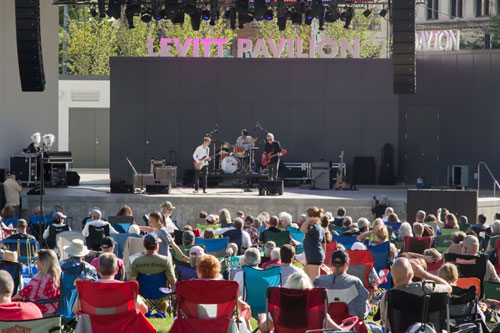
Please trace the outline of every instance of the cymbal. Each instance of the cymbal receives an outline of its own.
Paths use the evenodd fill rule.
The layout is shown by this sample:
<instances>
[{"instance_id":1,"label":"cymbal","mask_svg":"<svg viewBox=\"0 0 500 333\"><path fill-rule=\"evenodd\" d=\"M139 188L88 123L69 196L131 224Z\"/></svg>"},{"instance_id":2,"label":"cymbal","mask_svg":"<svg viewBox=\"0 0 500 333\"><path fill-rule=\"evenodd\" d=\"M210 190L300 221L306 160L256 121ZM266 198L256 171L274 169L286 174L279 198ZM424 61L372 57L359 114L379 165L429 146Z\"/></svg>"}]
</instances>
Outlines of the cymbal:
<instances>
[{"instance_id":1,"label":"cymbal","mask_svg":"<svg viewBox=\"0 0 500 333\"><path fill-rule=\"evenodd\" d=\"M258 138L254 138L249 140L248 140L243 143L245 144L254 143L258 141Z\"/></svg>"},{"instance_id":2,"label":"cymbal","mask_svg":"<svg viewBox=\"0 0 500 333\"><path fill-rule=\"evenodd\" d=\"M213 143L217 145L229 145L229 142L222 140L217 140L219 139L213 141Z\"/></svg>"}]
</instances>

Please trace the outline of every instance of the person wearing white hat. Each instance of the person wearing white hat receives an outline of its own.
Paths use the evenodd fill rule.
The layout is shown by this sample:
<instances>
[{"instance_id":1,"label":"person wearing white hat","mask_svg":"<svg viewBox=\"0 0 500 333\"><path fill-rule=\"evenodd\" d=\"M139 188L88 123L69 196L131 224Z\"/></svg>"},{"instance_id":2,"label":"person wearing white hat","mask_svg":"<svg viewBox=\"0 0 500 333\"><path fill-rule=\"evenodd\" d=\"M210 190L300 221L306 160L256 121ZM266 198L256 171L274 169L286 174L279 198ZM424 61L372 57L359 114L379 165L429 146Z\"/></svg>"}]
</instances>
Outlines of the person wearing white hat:
<instances>
[{"instance_id":1,"label":"person wearing white hat","mask_svg":"<svg viewBox=\"0 0 500 333\"><path fill-rule=\"evenodd\" d=\"M84 261L83 259L86 255L90 253L90 250L86 247L81 239L74 239L69 246L64 246L64 250L71 258L61 261L60 265L63 272L70 275L75 276L81 277L87 280L97 280L98 277L96 269L90 264Z\"/></svg>"},{"instance_id":2,"label":"person wearing white hat","mask_svg":"<svg viewBox=\"0 0 500 333\"><path fill-rule=\"evenodd\" d=\"M105 226L109 226L109 233L112 234L118 234L118 233L112 226L109 222L105 221L102 220L102 215L101 211L97 209L93 209L91 212L91 220L86 223L85 226L82 231L82 235L85 237L89 237L89 227L92 226L97 227L97 228ZM108 236L110 235L105 235Z\"/></svg>"}]
</instances>

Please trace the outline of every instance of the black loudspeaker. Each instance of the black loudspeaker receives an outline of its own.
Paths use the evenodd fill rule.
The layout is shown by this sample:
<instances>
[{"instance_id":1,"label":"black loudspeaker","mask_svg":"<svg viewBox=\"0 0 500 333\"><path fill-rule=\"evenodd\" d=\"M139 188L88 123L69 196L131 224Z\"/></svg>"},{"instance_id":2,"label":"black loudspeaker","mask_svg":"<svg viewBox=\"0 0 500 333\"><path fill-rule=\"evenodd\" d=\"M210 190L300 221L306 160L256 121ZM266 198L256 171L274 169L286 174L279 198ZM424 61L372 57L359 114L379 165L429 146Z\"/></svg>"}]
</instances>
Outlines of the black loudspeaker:
<instances>
[{"instance_id":1,"label":"black loudspeaker","mask_svg":"<svg viewBox=\"0 0 500 333\"><path fill-rule=\"evenodd\" d=\"M0 183L3 183L5 180L5 169L0 169Z\"/></svg>"},{"instance_id":2,"label":"black loudspeaker","mask_svg":"<svg viewBox=\"0 0 500 333\"><path fill-rule=\"evenodd\" d=\"M134 187L132 183L134 181L120 178L112 178L110 184L111 193L134 193Z\"/></svg>"},{"instance_id":3,"label":"black loudspeaker","mask_svg":"<svg viewBox=\"0 0 500 333\"><path fill-rule=\"evenodd\" d=\"M15 3L17 46L19 71L22 91L44 91L45 87L45 80L41 44L40 21L40 0L16 0Z\"/></svg>"},{"instance_id":4,"label":"black loudspeaker","mask_svg":"<svg viewBox=\"0 0 500 333\"><path fill-rule=\"evenodd\" d=\"M390 143L386 143L382 149L381 160L380 175L379 173L378 183L381 185L395 185L396 181L394 174L394 152Z\"/></svg>"},{"instance_id":5,"label":"black loudspeaker","mask_svg":"<svg viewBox=\"0 0 500 333\"><path fill-rule=\"evenodd\" d=\"M260 196L271 195L282 195L284 191L284 185L283 180L260 180L259 183L259 194Z\"/></svg>"},{"instance_id":6,"label":"black loudspeaker","mask_svg":"<svg viewBox=\"0 0 500 333\"><path fill-rule=\"evenodd\" d=\"M354 157L353 168L353 176L352 183L359 185L374 185L376 181L375 161L373 157L362 157L358 156Z\"/></svg>"},{"instance_id":7,"label":"black loudspeaker","mask_svg":"<svg viewBox=\"0 0 500 333\"><path fill-rule=\"evenodd\" d=\"M66 174L66 181L68 186L78 186L80 182L80 177L78 173L73 171L67 171Z\"/></svg>"},{"instance_id":8,"label":"black loudspeaker","mask_svg":"<svg viewBox=\"0 0 500 333\"><path fill-rule=\"evenodd\" d=\"M392 2L393 43L392 55L393 59L393 92L396 94L415 94L416 90L416 67L415 44L415 0L399 0Z\"/></svg>"},{"instance_id":9,"label":"black loudspeaker","mask_svg":"<svg viewBox=\"0 0 500 333\"><path fill-rule=\"evenodd\" d=\"M146 193L149 194L169 194L170 190L170 186L168 184L166 185L161 184L155 185L157 184L153 185L146 185Z\"/></svg>"}]
</instances>

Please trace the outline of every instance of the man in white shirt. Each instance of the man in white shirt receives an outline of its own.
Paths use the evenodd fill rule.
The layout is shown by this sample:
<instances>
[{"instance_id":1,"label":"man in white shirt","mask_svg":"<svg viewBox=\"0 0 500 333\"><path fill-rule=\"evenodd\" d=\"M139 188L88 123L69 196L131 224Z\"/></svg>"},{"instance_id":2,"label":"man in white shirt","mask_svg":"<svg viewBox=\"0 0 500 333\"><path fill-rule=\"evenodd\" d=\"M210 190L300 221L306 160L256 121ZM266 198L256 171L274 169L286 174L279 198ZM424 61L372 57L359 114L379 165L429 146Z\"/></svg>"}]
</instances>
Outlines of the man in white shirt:
<instances>
[{"instance_id":1,"label":"man in white shirt","mask_svg":"<svg viewBox=\"0 0 500 333\"><path fill-rule=\"evenodd\" d=\"M109 222L101 220L102 214L100 210L95 209L91 211L91 220L86 223L84 229L82 230L82 234L85 238L89 236L89 226L100 227L108 225L109 227L110 234L118 234L118 232L113 228Z\"/></svg>"},{"instance_id":2,"label":"man in white shirt","mask_svg":"<svg viewBox=\"0 0 500 333\"><path fill-rule=\"evenodd\" d=\"M202 145L197 147L193 154L193 159L197 165L195 168L195 176L194 181L195 185L195 189L194 193L198 193L199 185L199 180L201 176L202 182L203 193L206 193L207 178L209 157L210 150L209 146L211 142L211 138L207 137L204 137Z\"/></svg>"},{"instance_id":3,"label":"man in white shirt","mask_svg":"<svg viewBox=\"0 0 500 333\"><path fill-rule=\"evenodd\" d=\"M247 151L252 147L255 145L255 144L252 139L253 139L252 136L248 135L248 130L246 129L242 129L241 134L242 135L238 137L235 144L236 147L240 147Z\"/></svg>"},{"instance_id":4,"label":"man in white shirt","mask_svg":"<svg viewBox=\"0 0 500 333\"><path fill-rule=\"evenodd\" d=\"M171 218L171 216L175 207L170 201L166 201L162 204L161 209L161 213L165 216L166 220L166 225L167 231L169 234L173 234L174 230L178 230L178 228L174 223Z\"/></svg>"},{"instance_id":5,"label":"man in white shirt","mask_svg":"<svg viewBox=\"0 0 500 333\"><path fill-rule=\"evenodd\" d=\"M5 207L9 206L14 208L16 216L20 216L20 192L22 191L22 187L16 179L16 175L14 172L10 172L7 179L2 186L4 186L5 200L6 200Z\"/></svg>"},{"instance_id":6,"label":"man in white shirt","mask_svg":"<svg viewBox=\"0 0 500 333\"><path fill-rule=\"evenodd\" d=\"M229 242L234 242L234 240L240 238L241 234L241 249L239 249L239 252L242 252L252 246L251 239L250 235L245 231L243 230L244 222L241 218L236 218L231 226L226 228L222 228L215 230L215 235L222 235L230 238Z\"/></svg>"}]
</instances>

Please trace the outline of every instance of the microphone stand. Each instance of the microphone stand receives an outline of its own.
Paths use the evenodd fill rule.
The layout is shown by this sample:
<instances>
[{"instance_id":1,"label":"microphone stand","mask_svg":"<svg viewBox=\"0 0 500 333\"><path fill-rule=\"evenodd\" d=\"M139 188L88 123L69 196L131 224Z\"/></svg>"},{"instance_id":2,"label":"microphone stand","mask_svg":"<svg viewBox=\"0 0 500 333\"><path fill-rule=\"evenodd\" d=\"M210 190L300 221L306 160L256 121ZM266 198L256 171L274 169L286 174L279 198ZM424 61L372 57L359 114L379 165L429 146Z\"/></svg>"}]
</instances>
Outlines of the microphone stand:
<instances>
[{"instance_id":1,"label":"microphone stand","mask_svg":"<svg viewBox=\"0 0 500 333\"><path fill-rule=\"evenodd\" d=\"M214 129L211 131L205 134L206 137L210 137L212 139L212 136L217 133L218 133L219 127L219 126L220 125L216 124ZM216 149L216 145L213 139L213 153L215 154ZM213 170L216 170L216 162L214 157L213 162Z\"/></svg>"}]
</instances>

